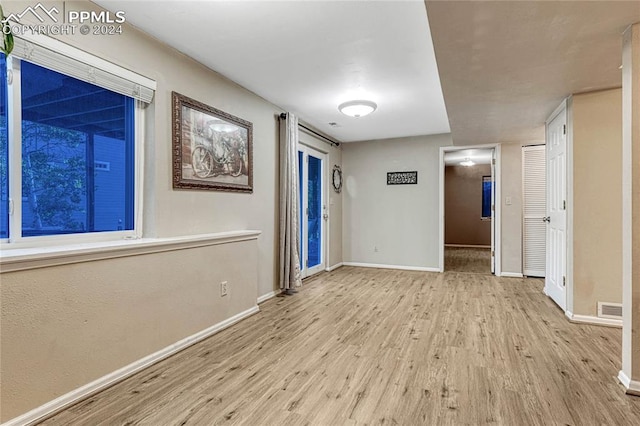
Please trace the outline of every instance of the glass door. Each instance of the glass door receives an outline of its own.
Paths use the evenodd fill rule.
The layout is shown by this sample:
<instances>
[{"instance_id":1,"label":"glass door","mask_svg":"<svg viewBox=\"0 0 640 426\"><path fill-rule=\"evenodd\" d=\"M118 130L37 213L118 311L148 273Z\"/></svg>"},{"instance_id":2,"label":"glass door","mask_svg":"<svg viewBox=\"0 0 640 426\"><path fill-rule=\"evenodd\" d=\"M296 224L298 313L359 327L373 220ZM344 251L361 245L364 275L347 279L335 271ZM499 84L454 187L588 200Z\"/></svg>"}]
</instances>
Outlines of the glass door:
<instances>
[{"instance_id":1,"label":"glass door","mask_svg":"<svg viewBox=\"0 0 640 426\"><path fill-rule=\"evenodd\" d=\"M327 217L325 199L325 154L308 147L301 145L298 154L299 180L299 203L301 266L302 276L305 277L321 271L325 269L325 245L326 223Z\"/></svg>"}]
</instances>

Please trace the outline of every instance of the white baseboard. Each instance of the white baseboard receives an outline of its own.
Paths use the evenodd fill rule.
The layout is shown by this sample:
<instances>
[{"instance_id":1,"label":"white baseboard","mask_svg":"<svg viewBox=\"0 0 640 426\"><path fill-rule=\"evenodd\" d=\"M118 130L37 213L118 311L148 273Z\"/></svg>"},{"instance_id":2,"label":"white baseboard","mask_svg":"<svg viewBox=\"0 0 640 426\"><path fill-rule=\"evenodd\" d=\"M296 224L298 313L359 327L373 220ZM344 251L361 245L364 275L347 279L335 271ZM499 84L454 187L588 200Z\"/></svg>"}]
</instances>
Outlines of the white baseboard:
<instances>
[{"instance_id":1,"label":"white baseboard","mask_svg":"<svg viewBox=\"0 0 640 426\"><path fill-rule=\"evenodd\" d=\"M620 370L618 375L618 379L625 388L627 394L631 395L640 396L640 382L632 380L623 372L625 371Z\"/></svg>"},{"instance_id":2,"label":"white baseboard","mask_svg":"<svg viewBox=\"0 0 640 426\"><path fill-rule=\"evenodd\" d=\"M276 290L273 291L268 293L261 296L257 298L257 303L258 305L276 296L280 291L274 291Z\"/></svg>"},{"instance_id":3,"label":"white baseboard","mask_svg":"<svg viewBox=\"0 0 640 426\"><path fill-rule=\"evenodd\" d=\"M476 245L458 244L445 244L445 247L460 248L472 248L487 249L491 249L491 245Z\"/></svg>"},{"instance_id":4,"label":"white baseboard","mask_svg":"<svg viewBox=\"0 0 640 426\"><path fill-rule=\"evenodd\" d=\"M440 268L427 267L405 266L399 265L377 264L364 263L354 262L343 262L343 266L350 266L372 268L390 269L407 270L413 271L436 272L440 272Z\"/></svg>"},{"instance_id":5,"label":"white baseboard","mask_svg":"<svg viewBox=\"0 0 640 426\"><path fill-rule=\"evenodd\" d=\"M508 272L501 272L500 275L502 277L518 278L522 278L524 277L522 273Z\"/></svg>"},{"instance_id":6,"label":"white baseboard","mask_svg":"<svg viewBox=\"0 0 640 426\"><path fill-rule=\"evenodd\" d=\"M2 426L25 426L35 424L73 404L109 387L146 368L186 348L227 328L245 318L259 312L259 307L255 306L251 308L177 342L141 359L57 398L20 416L3 423Z\"/></svg>"},{"instance_id":7,"label":"white baseboard","mask_svg":"<svg viewBox=\"0 0 640 426\"><path fill-rule=\"evenodd\" d=\"M566 311L565 315L571 322L576 323L586 324L600 326L614 327L618 328L622 328L622 320L609 318L604 318L593 316L582 315L574 314L570 311Z\"/></svg>"},{"instance_id":8,"label":"white baseboard","mask_svg":"<svg viewBox=\"0 0 640 426\"><path fill-rule=\"evenodd\" d=\"M618 375L618 379L623 386L627 389L630 387L631 380L630 379L624 372L625 371L620 370Z\"/></svg>"},{"instance_id":9,"label":"white baseboard","mask_svg":"<svg viewBox=\"0 0 640 426\"><path fill-rule=\"evenodd\" d=\"M330 272L343 266L343 263L341 262L326 268L325 270L326 272Z\"/></svg>"}]
</instances>

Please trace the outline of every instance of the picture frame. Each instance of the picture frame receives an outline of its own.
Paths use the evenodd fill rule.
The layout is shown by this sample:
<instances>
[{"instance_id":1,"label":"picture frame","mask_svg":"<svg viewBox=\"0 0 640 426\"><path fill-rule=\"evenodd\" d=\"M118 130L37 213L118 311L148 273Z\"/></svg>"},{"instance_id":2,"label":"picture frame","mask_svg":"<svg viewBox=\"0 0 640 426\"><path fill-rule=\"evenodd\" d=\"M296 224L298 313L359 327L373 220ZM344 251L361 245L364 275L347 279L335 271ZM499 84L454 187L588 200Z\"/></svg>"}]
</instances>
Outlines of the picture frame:
<instances>
[{"instance_id":1,"label":"picture frame","mask_svg":"<svg viewBox=\"0 0 640 426\"><path fill-rule=\"evenodd\" d=\"M176 92L172 92L172 132L173 164L173 189L185 189L243 192L253 193L253 128L252 123Z\"/></svg>"},{"instance_id":2,"label":"picture frame","mask_svg":"<svg viewBox=\"0 0 640 426\"><path fill-rule=\"evenodd\" d=\"M340 193L342 188L343 183L342 180L342 171L340 166L338 165L334 165L332 172L332 185L336 193Z\"/></svg>"},{"instance_id":3,"label":"picture frame","mask_svg":"<svg viewBox=\"0 0 640 426\"><path fill-rule=\"evenodd\" d=\"M418 171L403 171L401 172L387 172L387 185L397 185L418 184Z\"/></svg>"}]
</instances>

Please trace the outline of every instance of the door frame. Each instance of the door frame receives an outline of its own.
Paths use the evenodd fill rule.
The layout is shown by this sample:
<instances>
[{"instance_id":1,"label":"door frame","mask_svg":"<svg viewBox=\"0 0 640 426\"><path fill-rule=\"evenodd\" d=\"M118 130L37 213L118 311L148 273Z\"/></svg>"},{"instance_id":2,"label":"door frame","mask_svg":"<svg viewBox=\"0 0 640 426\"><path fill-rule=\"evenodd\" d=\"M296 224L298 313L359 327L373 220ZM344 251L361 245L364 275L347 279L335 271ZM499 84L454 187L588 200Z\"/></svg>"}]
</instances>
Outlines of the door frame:
<instances>
[{"instance_id":1,"label":"door frame","mask_svg":"<svg viewBox=\"0 0 640 426\"><path fill-rule=\"evenodd\" d=\"M444 247L445 243L444 234L445 210L444 202L445 194L444 182L445 176L445 168L444 157L445 153L469 149L494 149L496 161L495 168L495 186L494 190L496 202L493 219L495 245L494 249L495 253L495 276L501 276L502 272L501 259L501 143L492 144L461 146L450 146L440 147L439 170L439 263L438 268L441 273L444 272Z\"/></svg>"},{"instance_id":2,"label":"door frame","mask_svg":"<svg viewBox=\"0 0 640 426\"><path fill-rule=\"evenodd\" d=\"M328 167L329 153L309 144L299 141L297 151L303 151L303 157L310 154L322 160L321 182L322 188L321 195L322 193L322 230L321 234L322 242L321 254L322 258L320 264L312 268L312 273L306 265L306 260L307 249L304 241L300 241L300 254L303 265L301 269L301 274L302 278L306 278L326 270L329 259L329 233L330 219L328 202L329 198L328 185ZM305 186L302 190L302 199L298 202L301 209L304 200L307 195L307 189ZM302 236L306 236L303 226L306 226L306 221L300 224ZM309 170L304 167L303 169Z\"/></svg>"}]
</instances>

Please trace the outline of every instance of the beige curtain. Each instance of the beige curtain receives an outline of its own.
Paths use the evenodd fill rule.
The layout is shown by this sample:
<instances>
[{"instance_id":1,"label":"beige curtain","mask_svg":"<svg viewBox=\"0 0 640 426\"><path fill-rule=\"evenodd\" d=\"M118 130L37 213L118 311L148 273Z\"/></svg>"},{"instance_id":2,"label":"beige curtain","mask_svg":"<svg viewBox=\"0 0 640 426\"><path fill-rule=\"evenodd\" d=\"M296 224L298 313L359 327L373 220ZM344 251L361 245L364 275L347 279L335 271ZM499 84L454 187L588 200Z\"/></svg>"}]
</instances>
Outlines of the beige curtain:
<instances>
[{"instance_id":1,"label":"beige curtain","mask_svg":"<svg viewBox=\"0 0 640 426\"><path fill-rule=\"evenodd\" d=\"M280 123L280 237L279 241L280 249L280 288L286 294L296 293L296 287L301 286L300 257L298 195L298 118L294 115L288 112L285 117L281 116Z\"/></svg>"}]
</instances>

